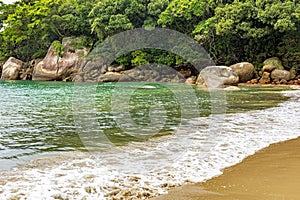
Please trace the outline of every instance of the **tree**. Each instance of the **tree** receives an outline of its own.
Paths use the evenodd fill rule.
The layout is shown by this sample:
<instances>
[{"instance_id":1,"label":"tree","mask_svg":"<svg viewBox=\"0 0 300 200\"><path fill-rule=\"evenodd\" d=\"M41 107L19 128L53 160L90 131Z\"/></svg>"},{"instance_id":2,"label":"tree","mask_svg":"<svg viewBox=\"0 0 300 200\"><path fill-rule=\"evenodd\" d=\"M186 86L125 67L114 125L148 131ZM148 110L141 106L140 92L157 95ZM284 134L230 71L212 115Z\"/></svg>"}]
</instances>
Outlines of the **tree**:
<instances>
[{"instance_id":1,"label":"tree","mask_svg":"<svg viewBox=\"0 0 300 200\"><path fill-rule=\"evenodd\" d=\"M239 41L238 51L243 52L238 56L237 60L247 59L253 62L261 62L260 58L263 59L269 56L275 56L273 55L282 56L286 53L292 53L290 52L283 52L281 49L281 55L279 55L279 49L283 45L286 50L292 48L287 48L288 43L284 42L284 38L296 39L294 34L298 32L298 42L299 40L300 5L297 0L287 0L283 1L279 0L245 0L241 1L235 0L232 4L228 4L222 7L217 7L215 11L215 17L216 23L215 27L217 35L224 37L229 44L235 41ZM298 46L298 52L300 51Z\"/></svg>"},{"instance_id":2,"label":"tree","mask_svg":"<svg viewBox=\"0 0 300 200\"><path fill-rule=\"evenodd\" d=\"M76 36L83 35L92 36L90 33L90 25L88 20L88 13L92 6L92 2L87 2L80 0L29 0L27 1L22 1L14 3L10 10L3 15L2 16L5 27L1 33L2 47L2 57L6 57L13 56L25 61L38 57L44 56L51 43L55 40L60 40L64 37L69 36Z\"/></svg>"},{"instance_id":3,"label":"tree","mask_svg":"<svg viewBox=\"0 0 300 200\"><path fill-rule=\"evenodd\" d=\"M108 0L100 0L92 10L89 15L92 19L92 25L91 23L92 32L96 33L100 41L109 36L118 33L122 31L129 30L135 28L151 28L157 26L156 22L160 13L164 10L167 5L169 1L167 0L114 0L116 1Z\"/></svg>"}]
</instances>

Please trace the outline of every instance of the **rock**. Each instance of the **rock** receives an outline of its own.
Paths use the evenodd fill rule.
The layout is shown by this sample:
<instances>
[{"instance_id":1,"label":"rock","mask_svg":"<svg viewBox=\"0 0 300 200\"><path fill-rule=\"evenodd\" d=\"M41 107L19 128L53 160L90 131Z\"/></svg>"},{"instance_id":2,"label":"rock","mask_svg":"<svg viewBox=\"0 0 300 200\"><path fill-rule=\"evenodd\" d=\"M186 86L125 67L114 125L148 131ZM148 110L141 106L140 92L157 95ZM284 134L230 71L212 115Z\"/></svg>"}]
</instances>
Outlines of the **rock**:
<instances>
[{"instance_id":1,"label":"rock","mask_svg":"<svg viewBox=\"0 0 300 200\"><path fill-rule=\"evenodd\" d=\"M185 84L192 85L196 83L196 77L194 76L187 78L185 82Z\"/></svg>"},{"instance_id":2,"label":"rock","mask_svg":"<svg viewBox=\"0 0 300 200\"><path fill-rule=\"evenodd\" d=\"M239 82L244 83L251 80L255 75L256 70L254 68L253 64L246 62L241 62L243 63L238 63L230 66L233 70L239 77Z\"/></svg>"},{"instance_id":3,"label":"rock","mask_svg":"<svg viewBox=\"0 0 300 200\"><path fill-rule=\"evenodd\" d=\"M123 75L119 73L115 72L108 72L104 74L102 74L100 75L98 81L99 82L118 82L121 78Z\"/></svg>"},{"instance_id":4,"label":"rock","mask_svg":"<svg viewBox=\"0 0 300 200\"><path fill-rule=\"evenodd\" d=\"M224 90L227 91L237 91L242 90L242 89L236 86L227 86L229 87L225 87Z\"/></svg>"},{"instance_id":5,"label":"rock","mask_svg":"<svg viewBox=\"0 0 300 200\"><path fill-rule=\"evenodd\" d=\"M201 71L199 76L197 80L197 83L201 85L205 84L207 86L213 88L223 87L225 85L236 85L239 81L239 76L234 72L232 68L225 66L208 66Z\"/></svg>"},{"instance_id":6,"label":"rock","mask_svg":"<svg viewBox=\"0 0 300 200\"><path fill-rule=\"evenodd\" d=\"M205 81L199 73L197 80L196 78L196 85L201 86L207 87L206 86L206 85Z\"/></svg>"},{"instance_id":7,"label":"rock","mask_svg":"<svg viewBox=\"0 0 300 200\"><path fill-rule=\"evenodd\" d=\"M162 66L158 64L153 65L149 66L139 66L134 68L130 70L124 71L122 72L123 76L120 80L122 82L184 82L185 80L183 76L178 72L170 67Z\"/></svg>"},{"instance_id":8,"label":"rock","mask_svg":"<svg viewBox=\"0 0 300 200\"><path fill-rule=\"evenodd\" d=\"M253 79L247 82L249 84L257 84L258 83L258 79Z\"/></svg>"},{"instance_id":9,"label":"rock","mask_svg":"<svg viewBox=\"0 0 300 200\"><path fill-rule=\"evenodd\" d=\"M295 79L297 75L297 72L295 68L291 68L290 71L290 79Z\"/></svg>"},{"instance_id":10,"label":"rock","mask_svg":"<svg viewBox=\"0 0 300 200\"><path fill-rule=\"evenodd\" d=\"M20 80L31 80L32 78L33 71L35 66L40 62L43 60L41 59L35 59L33 60L32 60L26 63L24 68L20 71Z\"/></svg>"},{"instance_id":11,"label":"rock","mask_svg":"<svg viewBox=\"0 0 300 200\"><path fill-rule=\"evenodd\" d=\"M282 84L287 84L289 82L287 80L283 79L282 80L281 79L279 83Z\"/></svg>"},{"instance_id":12,"label":"rock","mask_svg":"<svg viewBox=\"0 0 300 200\"><path fill-rule=\"evenodd\" d=\"M262 76L259 81L260 84L269 84L271 81L270 75L272 75L268 72L263 72Z\"/></svg>"},{"instance_id":13,"label":"rock","mask_svg":"<svg viewBox=\"0 0 300 200\"><path fill-rule=\"evenodd\" d=\"M274 71L273 70L271 74L271 78L274 82L278 81L282 81L283 80L288 81L290 80L290 76L291 76L290 72L286 70L282 70L276 69Z\"/></svg>"},{"instance_id":14,"label":"rock","mask_svg":"<svg viewBox=\"0 0 300 200\"><path fill-rule=\"evenodd\" d=\"M182 76L186 78L191 76L192 74L191 70L189 69L185 69L187 70L180 70L179 72Z\"/></svg>"},{"instance_id":15,"label":"rock","mask_svg":"<svg viewBox=\"0 0 300 200\"><path fill-rule=\"evenodd\" d=\"M125 66L121 65L117 66L119 65L112 65L108 67L107 71L110 72L120 72L125 70Z\"/></svg>"},{"instance_id":16,"label":"rock","mask_svg":"<svg viewBox=\"0 0 300 200\"><path fill-rule=\"evenodd\" d=\"M266 72L271 73L274 69L275 71L276 67L272 65L265 65L264 67L263 65L262 72Z\"/></svg>"},{"instance_id":17,"label":"rock","mask_svg":"<svg viewBox=\"0 0 300 200\"><path fill-rule=\"evenodd\" d=\"M264 61L263 64L266 65L270 65L275 67L275 69L278 69L283 70L284 68L282 64L282 62L279 58L275 57L271 57L273 58L270 58Z\"/></svg>"},{"instance_id":18,"label":"rock","mask_svg":"<svg viewBox=\"0 0 300 200\"><path fill-rule=\"evenodd\" d=\"M79 69L85 61L85 57L89 52L89 47L84 48L80 45L82 41L86 40L86 37L68 37L63 39L61 43L57 41L53 42L48 50L47 54L43 60L37 64L34 68L32 80L41 80L46 81L59 80L63 80L69 77L73 79L77 73Z\"/></svg>"},{"instance_id":19,"label":"rock","mask_svg":"<svg viewBox=\"0 0 300 200\"><path fill-rule=\"evenodd\" d=\"M154 86L148 85L143 86L139 87L139 89L156 89L156 87Z\"/></svg>"},{"instance_id":20,"label":"rock","mask_svg":"<svg viewBox=\"0 0 300 200\"><path fill-rule=\"evenodd\" d=\"M19 78L19 72L23 69L24 65L24 62L13 57L10 57L4 64L2 70L2 72L1 79L6 80L18 80Z\"/></svg>"},{"instance_id":21,"label":"rock","mask_svg":"<svg viewBox=\"0 0 300 200\"><path fill-rule=\"evenodd\" d=\"M4 66L5 62L5 61L0 61L0 79L2 75L3 64Z\"/></svg>"}]
</instances>

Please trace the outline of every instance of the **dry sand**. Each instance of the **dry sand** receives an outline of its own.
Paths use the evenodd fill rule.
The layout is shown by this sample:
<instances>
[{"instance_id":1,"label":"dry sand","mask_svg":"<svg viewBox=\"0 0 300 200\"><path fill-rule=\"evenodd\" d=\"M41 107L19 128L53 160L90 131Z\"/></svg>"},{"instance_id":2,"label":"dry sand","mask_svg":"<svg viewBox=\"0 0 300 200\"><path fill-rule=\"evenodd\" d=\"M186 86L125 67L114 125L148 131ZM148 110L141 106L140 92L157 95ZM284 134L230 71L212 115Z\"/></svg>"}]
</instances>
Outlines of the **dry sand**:
<instances>
[{"instance_id":1,"label":"dry sand","mask_svg":"<svg viewBox=\"0 0 300 200\"><path fill-rule=\"evenodd\" d=\"M296 200L300 199L300 138L272 145L267 148L262 150L254 155L247 158L241 163L229 168L225 169L223 175L214 178L203 183L192 184L176 188L170 191L168 195L163 195L152 199L155 200Z\"/></svg>"}]
</instances>

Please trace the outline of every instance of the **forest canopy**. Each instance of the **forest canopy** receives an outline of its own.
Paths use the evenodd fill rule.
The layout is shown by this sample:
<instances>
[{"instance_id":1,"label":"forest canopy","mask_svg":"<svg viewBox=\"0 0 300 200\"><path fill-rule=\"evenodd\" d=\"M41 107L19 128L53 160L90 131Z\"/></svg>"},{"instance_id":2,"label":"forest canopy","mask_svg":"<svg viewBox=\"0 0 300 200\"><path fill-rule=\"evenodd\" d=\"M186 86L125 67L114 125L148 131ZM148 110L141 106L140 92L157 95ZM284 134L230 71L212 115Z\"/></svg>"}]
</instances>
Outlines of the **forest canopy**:
<instances>
[{"instance_id":1,"label":"forest canopy","mask_svg":"<svg viewBox=\"0 0 300 200\"><path fill-rule=\"evenodd\" d=\"M7 5L0 1L0 24L1 28L0 37L0 61L12 56L25 61L45 56L48 48L52 42L70 36L85 36L89 38L96 44L110 36L123 31L138 28L150 29L156 27L173 29L188 35L198 41L207 51L217 64L224 64L228 65L237 62L246 61L254 63L258 67L265 58L276 56L282 59L286 68L299 67L300 63L300 5L298 0L88 0L23 0ZM169 65L175 65L182 61L175 55L153 50L138 50L117 60L124 65L134 65L143 64L158 60Z\"/></svg>"}]
</instances>

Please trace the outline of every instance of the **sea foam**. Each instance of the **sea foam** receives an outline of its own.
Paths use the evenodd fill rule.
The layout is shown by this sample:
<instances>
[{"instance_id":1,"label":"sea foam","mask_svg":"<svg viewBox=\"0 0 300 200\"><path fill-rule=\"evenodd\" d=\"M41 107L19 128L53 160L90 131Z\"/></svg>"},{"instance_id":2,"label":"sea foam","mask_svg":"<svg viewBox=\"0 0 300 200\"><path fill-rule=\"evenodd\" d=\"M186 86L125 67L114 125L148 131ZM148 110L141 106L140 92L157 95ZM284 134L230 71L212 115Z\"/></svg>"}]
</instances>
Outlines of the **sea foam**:
<instances>
[{"instance_id":1,"label":"sea foam","mask_svg":"<svg viewBox=\"0 0 300 200\"><path fill-rule=\"evenodd\" d=\"M300 90L284 91L284 94L291 98L275 107L263 110L255 110L243 113L220 115L212 115L191 120L188 124L179 128L175 134L151 139L146 142L132 142L127 146L117 147L100 152L87 153L77 152L64 153L57 156L36 159L26 166L1 174L0 189L0 199L46 199L86 199L144 199L166 193L169 188L181 185L190 182L200 182L222 174L222 169L238 163L248 156L274 143L300 137L300 115L298 115L300 108Z\"/></svg>"}]
</instances>

